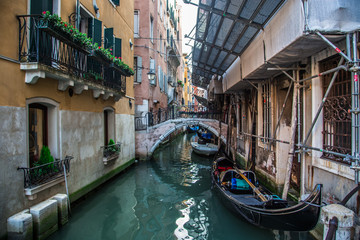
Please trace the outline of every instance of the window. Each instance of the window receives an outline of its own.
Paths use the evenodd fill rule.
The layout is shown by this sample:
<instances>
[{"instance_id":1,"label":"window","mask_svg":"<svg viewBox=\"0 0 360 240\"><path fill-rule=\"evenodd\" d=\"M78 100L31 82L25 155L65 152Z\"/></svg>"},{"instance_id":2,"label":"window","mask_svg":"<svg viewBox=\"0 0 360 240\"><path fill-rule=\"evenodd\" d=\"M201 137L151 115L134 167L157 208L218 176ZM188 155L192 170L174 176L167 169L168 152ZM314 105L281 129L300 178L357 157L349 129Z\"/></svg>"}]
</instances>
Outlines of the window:
<instances>
[{"instance_id":1,"label":"window","mask_svg":"<svg viewBox=\"0 0 360 240\"><path fill-rule=\"evenodd\" d=\"M139 37L139 12L140 11L136 10L134 12L134 35L135 37Z\"/></svg>"},{"instance_id":2,"label":"window","mask_svg":"<svg viewBox=\"0 0 360 240\"><path fill-rule=\"evenodd\" d=\"M153 34L154 28L153 17L150 17L150 37L152 43L153 41Z\"/></svg>"},{"instance_id":3,"label":"window","mask_svg":"<svg viewBox=\"0 0 360 240\"><path fill-rule=\"evenodd\" d=\"M28 135L29 143L28 145L29 167L33 167L35 163L39 160L41 150L44 146L48 146L50 150L51 154L54 158L58 158L58 148L59 150L58 141L58 103L55 102L49 99L41 98L36 98L27 101L28 116Z\"/></svg>"},{"instance_id":4,"label":"window","mask_svg":"<svg viewBox=\"0 0 360 240\"><path fill-rule=\"evenodd\" d=\"M115 118L114 109L110 108L106 108L103 113L104 115L104 146L107 146L111 138L112 139L115 141Z\"/></svg>"},{"instance_id":5,"label":"window","mask_svg":"<svg viewBox=\"0 0 360 240\"><path fill-rule=\"evenodd\" d=\"M324 104L323 113L323 148L327 150L339 153L351 155L351 150L352 146L351 137L351 113L349 113L347 109L351 109L351 73L348 71L340 70L338 74L327 98ZM340 59L338 56L325 61L320 64L320 72L326 71L336 67ZM332 74L322 76L324 91L325 93L333 76ZM323 157L333 160L345 163L342 158L328 153L323 153Z\"/></svg>"},{"instance_id":6,"label":"window","mask_svg":"<svg viewBox=\"0 0 360 240\"><path fill-rule=\"evenodd\" d=\"M270 81L268 80L263 84L262 85L262 93L263 113L263 131L262 135L266 138L270 138L271 136L271 109L270 92L271 94L270 87ZM264 142L268 142L268 139L263 139Z\"/></svg>"},{"instance_id":7,"label":"window","mask_svg":"<svg viewBox=\"0 0 360 240\"><path fill-rule=\"evenodd\" d=\"M34 103L29 105L29 114L28 112L29 120L29 160L31 168L39 159L40 157L40 152L43 146L48 146L48 142L47 137L48 137L47 128L48 125L47 120L47 107L41 104Z\"/></svg>"}]
</instances>

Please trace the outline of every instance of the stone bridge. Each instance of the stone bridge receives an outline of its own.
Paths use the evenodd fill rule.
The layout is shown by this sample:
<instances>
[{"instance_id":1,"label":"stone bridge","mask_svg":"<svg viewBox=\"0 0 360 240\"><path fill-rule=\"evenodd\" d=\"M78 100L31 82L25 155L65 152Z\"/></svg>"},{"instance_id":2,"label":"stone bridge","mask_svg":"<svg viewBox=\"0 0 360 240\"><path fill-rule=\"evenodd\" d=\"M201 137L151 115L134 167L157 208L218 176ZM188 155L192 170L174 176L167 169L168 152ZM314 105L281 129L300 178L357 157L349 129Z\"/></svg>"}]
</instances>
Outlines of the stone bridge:
<instances>
[{"instance_id":1,"label":"stone bridge","mask_svg":"<svg viewBox=\"0 0 360 240\"><path fill-rule=\"evenodd\" d=\"M178 119L173 119L154 126L149 127L145 130L140 131L136 131L136 146L135 146L137 158L141 159L145 159L151 156L155 150L157 148L165 141L173 134L178 134L186 131L186 127L190 125L198 125L206 129L214 134L219 138L219 122L218 120L199 118L182 118ZM227 124L221 123L221 139L226 145Z\"/></svg>"}]
</instances>

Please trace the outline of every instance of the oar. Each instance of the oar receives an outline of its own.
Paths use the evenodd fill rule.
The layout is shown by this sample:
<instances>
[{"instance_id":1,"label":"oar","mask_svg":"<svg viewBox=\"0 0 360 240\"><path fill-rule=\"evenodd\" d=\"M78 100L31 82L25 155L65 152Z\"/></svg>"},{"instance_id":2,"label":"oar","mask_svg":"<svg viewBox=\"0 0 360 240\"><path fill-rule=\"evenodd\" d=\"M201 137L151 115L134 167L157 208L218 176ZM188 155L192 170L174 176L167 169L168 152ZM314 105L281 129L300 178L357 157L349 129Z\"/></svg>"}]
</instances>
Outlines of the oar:
<instances>
[{"instance_id":1,"label":"oar","mask_svg":"<svg viewBox=\"0 0 360 240\"><path fill-rule=\"evenodd\" d=\"M252 183L251 182L241 171L240 169L236 168L235 168L241 177L245 180L258 196L263 202L267 201L266 197L260 192L256 186Z\"/></svg>"}]
</instances>

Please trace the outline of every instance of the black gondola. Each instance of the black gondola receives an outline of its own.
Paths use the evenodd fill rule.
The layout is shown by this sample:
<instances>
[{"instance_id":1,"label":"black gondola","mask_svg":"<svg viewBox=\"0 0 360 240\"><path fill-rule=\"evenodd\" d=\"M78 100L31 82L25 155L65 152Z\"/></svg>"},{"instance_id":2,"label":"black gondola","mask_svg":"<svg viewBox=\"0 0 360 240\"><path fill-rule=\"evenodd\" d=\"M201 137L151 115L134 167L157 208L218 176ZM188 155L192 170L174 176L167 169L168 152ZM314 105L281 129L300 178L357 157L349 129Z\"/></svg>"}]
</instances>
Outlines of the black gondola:
<instances>
[{"instance_id":1,"label":"black gondola","mask_svg":"<svg viewBox=\"0 0 360 240\"><path fill-rule=\"evenodd\" d=\"M243 171L237 168L231 160L225 157L220 157L213 162L211 175L215 191L219 194L224 204L238 215L254 225L266 228L288 231L309 231L315 227L318 221L320 212L321 196L321 184L316 185L312 193L303 201L293 206L289 206L287 201L281 199L275 195L267 194L261 191L256 179L255 174L251 171Z\"/></svg>"}]
</instances>

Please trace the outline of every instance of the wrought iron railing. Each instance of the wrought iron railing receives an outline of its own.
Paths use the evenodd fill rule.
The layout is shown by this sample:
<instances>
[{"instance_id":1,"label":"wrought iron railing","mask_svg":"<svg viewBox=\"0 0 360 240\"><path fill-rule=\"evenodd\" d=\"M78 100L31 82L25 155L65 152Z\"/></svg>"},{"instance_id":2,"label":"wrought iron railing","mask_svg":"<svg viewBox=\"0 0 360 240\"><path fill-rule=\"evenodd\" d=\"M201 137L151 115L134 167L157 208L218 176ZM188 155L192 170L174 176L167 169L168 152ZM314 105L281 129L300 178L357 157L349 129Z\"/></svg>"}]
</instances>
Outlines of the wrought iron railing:
<instances>
[{"instance_id":1,"label":"wrought iron railing","mask_svg":"<svg viewBox=\"0 0 360 240\"><path fill-rule=\"evenodd\" d=\"M31 188L48 182L53 180L64 176L64 167L67 174L68 173L70 172L70 160L74 158L71 156L66 156L65 159L61 160L57 160L53 162L45 164L30 168L23 167L19 167L16 169L21 170L23 170L24 176L24 188Z\"/></svg>"},{"instance_id":2,"label":"wrought iron railing","mask_svg":"<svg viewBox=\"0 0 360 240\"><path fill-rule=\"evenodd\" d=\"M121 144L119 143L114 144L100 147L103 149L103 157L109 159L113 159L118 157L121 150Z\"/></svg>"},{"instance_id":3,"label":"wrought iron railing","mask_svg":"<svg viewBox=\"0 0 360 240\"><path fill-rule=\"evenodd\" d=\"M19 23L19 61L23 63L40 63L46 66L69 75L81 78L86 81L100 84L120 91L125 92L126 78L124 73L112 63L103 59L92 50L88 49L77 43L68 36L57 31L52 30L42 18L41 15L23 15L17 16Z\"/></svg>"},{"instance_id":4,"label":"wrought iron railing","mask_svg":"<svg viewBox=\"0 0 360 240\"><path fill-rule=\"evenodd\" d=\"M143 113L142 116L135 117L135 131L144 130L148 127L154 126L161 123L171 119L186 118L194 118L215 119L219 119L220 113L212 110L206 109L199 105L193 105L189 106L175 106L165 109L160 109L157 111Z\"/></svg>"}]
</instances>

